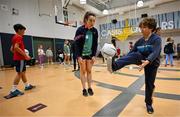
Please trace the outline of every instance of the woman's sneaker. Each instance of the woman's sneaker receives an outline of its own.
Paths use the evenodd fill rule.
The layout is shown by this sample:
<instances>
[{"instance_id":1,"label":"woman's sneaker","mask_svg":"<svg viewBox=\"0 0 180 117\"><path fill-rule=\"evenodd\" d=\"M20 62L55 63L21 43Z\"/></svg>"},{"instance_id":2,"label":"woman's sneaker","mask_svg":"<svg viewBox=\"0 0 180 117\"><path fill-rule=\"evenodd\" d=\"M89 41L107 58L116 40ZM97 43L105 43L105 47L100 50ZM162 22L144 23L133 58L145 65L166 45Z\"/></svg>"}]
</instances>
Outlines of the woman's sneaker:
<instances>
[{"instance_id":1,"label":"woman's sneaker","mask_svg":"<svg viewBox=\"0 0 180 117\"><path fill-rule=\"evenodd\" d=\"M92 89L90 88L88 88L88 92L90 96L91 94L91 97L94 93Z\"/></svg>"},{"instance_id":2,"label":"woman's sneaker","mask_svg":"<svg viewBox=\"0 0 180 117\"><path fill-rule=\"evenodd\" d=\"M28 84L30 85L25 87L25 91L30 90L36 87L34 86L30 84Z\"/></svg>"},{"instance_id":3,"label":"woman's sneaker","mask_svg":"<svg viewBox=\"0 0 180 117\"><path fill-rule=\"evenodd\" d=\"M82 89L84 90L81 92L83 92L83 96L86 96L84 97L88 96L87 90L86 89Z\"/></svg>"}]
</instances>

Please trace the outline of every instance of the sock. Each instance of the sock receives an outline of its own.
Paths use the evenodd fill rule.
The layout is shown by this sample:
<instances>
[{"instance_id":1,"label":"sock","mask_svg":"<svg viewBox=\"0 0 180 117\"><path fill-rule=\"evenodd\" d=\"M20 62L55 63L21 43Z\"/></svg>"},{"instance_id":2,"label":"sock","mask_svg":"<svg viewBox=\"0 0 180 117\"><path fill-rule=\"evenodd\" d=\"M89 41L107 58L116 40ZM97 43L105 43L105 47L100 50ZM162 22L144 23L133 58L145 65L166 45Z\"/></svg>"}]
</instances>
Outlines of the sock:
<instances>
[{"instance_id":1,"label":"sock","mask_svg":"<svg viewBox=\"0 0 180 117\"><path fill-rule=\"evenodd\" d=\"M24 82L25 87L28 87L29 85L30 84L26 82L25 84Z\"/></svg>"},{"instance_id":2,"label":"sock","mask_svg":"<svg viewBox=\"0 0 180 117\"><path fill-rule=\"evenodd\" d=\"M17 89L17 85L13 85L11 91L12 92L13 92Z\"/></svg>"}]
</instances>

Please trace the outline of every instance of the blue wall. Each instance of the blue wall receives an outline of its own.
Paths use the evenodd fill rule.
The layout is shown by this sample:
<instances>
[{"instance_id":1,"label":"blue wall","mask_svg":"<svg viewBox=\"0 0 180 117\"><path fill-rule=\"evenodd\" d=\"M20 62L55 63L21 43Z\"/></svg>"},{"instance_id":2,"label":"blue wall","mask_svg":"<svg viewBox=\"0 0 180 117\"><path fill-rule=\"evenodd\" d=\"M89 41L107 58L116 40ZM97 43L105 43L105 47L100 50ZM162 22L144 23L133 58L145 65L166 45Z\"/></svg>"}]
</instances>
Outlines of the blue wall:
<instances>
[{"instance_id":1,"label":"blue wall","mask_svg":"<svg viewBox=\"0 0 180 117\"><path fill-rule=\"evenodd\" d=\"M13 36L13 34L1 33L0 32L1 38L2 47L3 57L4 65L9 65L13 66L13 55L11 51L10 52L11 43L12 45L11 40ZM24 41L25 47L28 51L29 50L30 55L31 57L33 56L32 45L32 40L31 36L29 36L25 35L24 37Z\"/></svg>"},{"instance_id":2,"label":"blue wall","mask_svg":"<svg viewBox=\"0 0 180 117\"><path fill-rule=\"evenodd\" d=\"M29 52L29 54L30 56L35 58L34 54L35 56L37 53L36 49L38 48L36 47L38 43L36 42L42 42L42 44L46 44L43 46L45 46L44 51L46 51L47 47L50 46L51 46L54 53L54 60L56 56L56 53L57 49L63 49L64 45L64 39L55 39L51 38L37 37L26 35L24 35L24 41L25 47ZM0 33L1 40L0 40L2 44L2 50L4 65L7 66L13 66L13 55L11 51L10 52L11 42L12 38L14 34L2 33Z\"/></svg>"}]
</instances>

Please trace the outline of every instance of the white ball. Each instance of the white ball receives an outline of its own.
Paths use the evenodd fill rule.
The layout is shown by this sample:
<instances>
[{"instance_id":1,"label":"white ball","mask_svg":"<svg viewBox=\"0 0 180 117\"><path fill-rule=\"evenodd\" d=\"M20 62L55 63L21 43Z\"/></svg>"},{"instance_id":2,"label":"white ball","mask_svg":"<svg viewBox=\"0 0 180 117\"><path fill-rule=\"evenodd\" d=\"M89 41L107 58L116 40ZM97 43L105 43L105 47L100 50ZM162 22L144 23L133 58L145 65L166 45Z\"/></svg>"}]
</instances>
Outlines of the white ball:
<instances>
[{"instance_id":1,"label":"white ball","mask_svg":"<svg viewBox=\"0 0 180 117\"><path fill-rule=\"evenodd\" d=\"M101 50L101 52L103 56L103 57L107 58L108 57L113 57L116 53L116 49L113 44L111 44L105 43Z\"/></svg>"}]
</instances>

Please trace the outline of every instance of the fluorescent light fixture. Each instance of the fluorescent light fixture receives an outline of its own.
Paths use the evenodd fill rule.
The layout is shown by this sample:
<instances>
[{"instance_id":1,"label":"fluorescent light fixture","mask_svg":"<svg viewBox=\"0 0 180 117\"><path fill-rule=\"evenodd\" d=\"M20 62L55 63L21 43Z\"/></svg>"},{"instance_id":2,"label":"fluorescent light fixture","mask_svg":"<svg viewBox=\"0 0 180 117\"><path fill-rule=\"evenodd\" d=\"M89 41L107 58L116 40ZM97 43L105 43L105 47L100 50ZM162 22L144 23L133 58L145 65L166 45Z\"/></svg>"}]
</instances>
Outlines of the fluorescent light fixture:
<instances>
[{"instance_id":1,"label":"fluorescent light fixture","mask_svg":"<svg viewBox=\"0 0 180 117\"><path fill-rule=\"evenodd\" d=\"M106 9L104 9L103 12L104 15L108 15L109 13L110 12Z\"/></svg>"},{"instance_id":2,"label":"fluorescent light fixture","mask_svg":"<svg viewBox=\"0 0 180 117\"><path fill-rule=\"evenodd\" d=\"M142 7L144 3L142 0L139 0L137 3L137 7Z\"/></svg>"},{"instance_id":3,"label":"fluorescent light fixture","mask_svg":"<svg viewBox=\"0 0 180 117\"><path fill-rule=\"evenodd\" d=\"M80 4L86 4L86 0L80 0Z\"/></svg>"}]
</instances>

